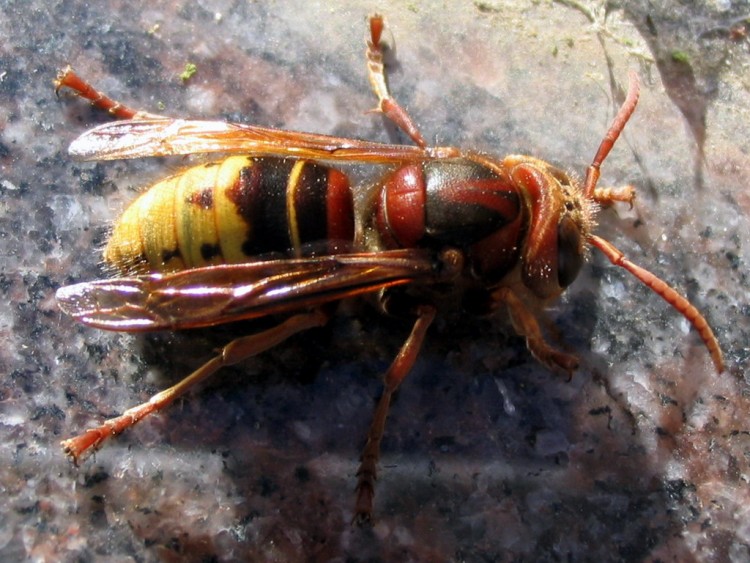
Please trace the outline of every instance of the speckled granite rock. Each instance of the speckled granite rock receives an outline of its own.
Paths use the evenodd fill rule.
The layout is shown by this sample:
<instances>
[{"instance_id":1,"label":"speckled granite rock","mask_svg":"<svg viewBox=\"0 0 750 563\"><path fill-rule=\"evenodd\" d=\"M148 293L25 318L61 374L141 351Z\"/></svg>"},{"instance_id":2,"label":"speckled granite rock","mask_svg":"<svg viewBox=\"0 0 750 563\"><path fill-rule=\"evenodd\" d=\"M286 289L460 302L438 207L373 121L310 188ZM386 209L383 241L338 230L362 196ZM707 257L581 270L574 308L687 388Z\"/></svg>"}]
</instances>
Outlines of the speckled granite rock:
<instances>
[{"instance_id":1,"label":"speckled granite rock","mask_svg":"<svg viewBox=\"0 0 750 563\"><path fill-rule=\"evenodd\" d=\"M366 309L347 309L330 325L220 374L204 390L120 437L77 469L63 457L57 442L131 406L186 374L233 334L231 330L135 337L79 327L57 310L53 294L60 285L102 277L98 251L115 216L143 186L184 164L180 159L101 163L72 162L65 148L84 129L107 119L72 98L55 99L51 82L58 68L70 63L108 92L145 109L195 117L212 117L379 140L397 139L378 117L365 114L373 104L364 73L363 42L370 3L173 2L163 8L146 3L32 2L1 3L0 86L0 288L7 306L1 309L0 432L4 510L0 511L0 553L4 560L385 560L747 560L750 538L748 475L748 258L750 159L747 15L727 1L688 7L676 2L632 2L607 14L593 2L534 3L519 2L381 3L398 46L391 86L431 142L472 147L499 155L526 152L583 174L613 113L613 88L635 67L643 81L642 103L603 171L603 183L637 185L640 196L634 209L618 208L601 213L599 233L683 291L708 316L726 352L728 372L716 377L699 340L684 320L629 276L596 256L550 316L568 349L581 357L582 367L569 383L535 363L502 318L435 324L419 363L394 403L386 435L373 529L350 528L357 461L384 371L409 329ZM198 71L186 84L178 77L189 61Z\"/></svg>"}]
</instances>

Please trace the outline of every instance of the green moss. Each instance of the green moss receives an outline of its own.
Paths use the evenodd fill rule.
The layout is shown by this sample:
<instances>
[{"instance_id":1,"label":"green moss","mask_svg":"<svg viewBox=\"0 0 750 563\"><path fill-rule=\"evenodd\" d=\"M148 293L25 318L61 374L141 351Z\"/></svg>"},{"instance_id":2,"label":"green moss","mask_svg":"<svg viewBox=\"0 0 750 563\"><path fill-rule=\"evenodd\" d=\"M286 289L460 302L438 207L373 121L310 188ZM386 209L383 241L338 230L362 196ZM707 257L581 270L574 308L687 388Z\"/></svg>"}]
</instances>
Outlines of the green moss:
<instances>
[{"instance_id":1,"label":"green moss","mask_svg":"<svg viewBox=\"0 0 750 563\"><path fill-rule=\"evenodd\" d=\"M183 82L187 82L197 71L197 66L193 63L188 62L185 66L184 70L179 76Z\"/></svg>"},{"instance_id":2,"label":"green moss","mask_svg":"<svg viewBox=\"0 0 750 563\"><path fill-rule=\"evenodd\" d=\"M690 58L687 52L678 50L676 50L671 52L671 57L673 61L686 64L689 64Z\"/></svg>"}]
</instances>

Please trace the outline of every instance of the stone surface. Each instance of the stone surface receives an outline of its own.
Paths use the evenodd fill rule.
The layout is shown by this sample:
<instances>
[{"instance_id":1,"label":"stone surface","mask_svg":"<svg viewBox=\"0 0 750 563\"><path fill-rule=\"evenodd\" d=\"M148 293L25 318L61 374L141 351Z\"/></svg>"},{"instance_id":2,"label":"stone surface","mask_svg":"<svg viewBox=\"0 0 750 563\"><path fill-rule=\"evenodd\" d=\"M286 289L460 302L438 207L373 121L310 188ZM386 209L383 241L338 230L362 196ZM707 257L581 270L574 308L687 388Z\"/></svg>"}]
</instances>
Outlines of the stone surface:
<instances>
[{"instance_id":1,"label":"stone surface","mask_svg":"<svg viewBox=\"0 0 750 563\"><path fill-rule=\"evenodd\" d=\"M566 348L581 358L581 369L569 383L536 364L503 319L438 320L415 369L397 397L389 419L371 530L350 527L355 470L383 373L409 329L364 307L346 309L328 326L218 375L204 389L113 441L77 469L63 456L57 442L139 402L188 373L242 328L149 336L106 333L77 325L58 311L53 294L61 285L103 277L99 253L115 215L146 185L185 164L179 159L83 164L69 159L65 148L83 130L108 119L77 100L51 91L56 70L68 63L110 94L139 107L169 115L218 118L385 141L404 141L367 110L373 106L362 62L368 2L233 2L109 3L10 1L0 4L0 211L0 288L7 306L1 309L0 445L3 457L0 550L4 560L457 560L658 559L747 560L750 541L748 478L748 259L750 160L747 16L733 3L627 2L625 10L592 2L414 2L381 2L397 47L390 85L431 143L459 145L495 154L528 153L583 174L608 124L629 68L641 75L643 96L635 115L603 170L604 184L632 183L640 189L636 207L602 211L599 231L637 262L681 289L710 320L725 351L728 370L717 377L697 336L680 316L628 275L595 254L578 281L548 313ZM365 182L379 171L365 168L351 172ZM185 83L178 76L192 62L198 71Z\"/></svg>"}]
</instances>

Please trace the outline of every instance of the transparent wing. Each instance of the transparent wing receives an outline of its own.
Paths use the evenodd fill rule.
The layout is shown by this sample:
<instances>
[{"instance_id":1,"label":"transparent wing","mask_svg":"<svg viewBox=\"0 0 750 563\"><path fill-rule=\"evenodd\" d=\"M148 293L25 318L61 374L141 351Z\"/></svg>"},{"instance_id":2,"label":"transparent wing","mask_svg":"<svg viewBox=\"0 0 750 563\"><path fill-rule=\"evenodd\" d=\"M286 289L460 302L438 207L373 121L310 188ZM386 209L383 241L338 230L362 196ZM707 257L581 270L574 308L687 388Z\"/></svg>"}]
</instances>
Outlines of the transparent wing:
<instances>
[{"instance_id":1,"label":"transparent wing","mask_svg":"<svg viewBox=\"0 0 750 563\"><path fill-rule=\"evenodd\" d=\"M422 160L430 158L444 158L460 156L460 150L450 147L420 148L415 146L387 144L310 133L296 132L221 121L209 121L154 118L156 119L134 119L103 124L84 133L70 144L69 153L83 160L106 160L219 152L273 155L289 157L387 164Z\"/></svg>"},{"instance_id":2,"label":"transparent wing","mask_svg":"<svg viewBox=\"0 0 750 563\"><path fill-rule=\"evenodd\" d=\"M435 277L433 260L421 249L351 254L206 267L166 275L156 274L87 282L59 288L57 298L61 309L82 323L101 329L133 332L169 329L196 328L297 310L397 285L430 281Z\"/></svg>"}]
</instances>

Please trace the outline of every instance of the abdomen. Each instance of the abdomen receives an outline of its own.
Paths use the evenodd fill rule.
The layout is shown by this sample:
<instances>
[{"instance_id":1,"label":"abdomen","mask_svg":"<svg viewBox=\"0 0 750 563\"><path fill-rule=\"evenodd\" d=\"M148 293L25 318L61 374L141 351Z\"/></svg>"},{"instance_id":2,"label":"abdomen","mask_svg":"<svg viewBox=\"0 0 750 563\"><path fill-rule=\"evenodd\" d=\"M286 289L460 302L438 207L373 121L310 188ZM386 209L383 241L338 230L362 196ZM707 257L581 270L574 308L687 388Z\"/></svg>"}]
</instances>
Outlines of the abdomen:
<instances>
[{"instance_id":1,"label":"abdomen","mask_svg":"<svg viewBox=\"0 0 750 563\"><path fill-rule=\"evenodd\" d=\"M352 241L354 229L352 195L347 177L340 171L311 161L265 157L232 156L224 160L193 167L156 184L134 201L117 222L104 252L105 262L122 273L133 274L177 271L204 266L247 262L259 255L273 253L300 255L314 242L318 251Z\"/></svg>"}]
</instances>

